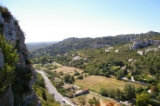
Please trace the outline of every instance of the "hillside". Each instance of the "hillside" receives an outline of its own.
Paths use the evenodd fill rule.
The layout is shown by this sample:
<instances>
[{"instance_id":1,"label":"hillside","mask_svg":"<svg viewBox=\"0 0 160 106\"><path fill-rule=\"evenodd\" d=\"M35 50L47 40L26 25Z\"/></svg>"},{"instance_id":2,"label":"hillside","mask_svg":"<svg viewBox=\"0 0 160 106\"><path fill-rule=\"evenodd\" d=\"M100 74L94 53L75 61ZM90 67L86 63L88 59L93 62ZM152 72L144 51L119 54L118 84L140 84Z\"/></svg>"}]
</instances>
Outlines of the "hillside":
<instances>
[{"instance_id":1,"label":"hillside","mask_svg":"<svg viewBox=\"0 0 160 106\"><path fill-rule=\"evenodd\" d=\"M121 35L113 37L106 37L91 39L93 38L84 38L80 39L76 38L72 38L66 39L58 43L48 47L32 52L31 56L34 63L36 63L40 62L43 64L50 62L48 63L55 61L60 63L64 65L71 66L79 68L84 69L85 72L95 75L103 75L105 76L107 74L117 76L118 73L122 73L120 69L124 68L127 72L123 73L124 74L120 76L126 75L130 73L134 74L138 80L143 80L143 78L140 78L139 74L153 75L157 73L159 73L160 68L159 67L159 47L160 33L156 32L149 32L144 34L128 35ZM94 45L99 45L100 46L96 46Z\"/></svg>"},{"instance_id":2,"label":"hillside","mask_svg":"<svg viewBox=\"0 0 160 106\"><path fill-rule=\"evenodd\" d=\"M53 69L56 70L52 73L55 75L60 75L64 77L67 76L67 70L66 68L60 71L55 68L60 67L54 65L55 62L59 63L66 67L66 66L71 67L75 67L82 70L82 74L76 70L68 77L72 80L65 82L75 83L75 84L85 88L86 87L90 89L99 93L104 96L113 98L116 100L130 100L135 105L135 101L131 100L134 98L137 102L139 99L137 98L145 93L151 98L147 103L155 106L159 106L160 96L159 94L160 90L160 81L159 83L160 77L160 33L151 31L143 34L127 35L120 35L112 37L92 38L84 38L80 39L76 38L69 38L51 46L31 52L32 60L36 68L42 68L47 72L51 74ZM141 85L145 84L146 88L136 88L132 96L133 98L128 99L128 97L125 97L125 91L123 87L117 84L127 83L125 82L128 81L134 83L135 82ZM103 78L109 80L109 87L104 84ZM120 98L114 95L120 94L121 91L122 95ZM114 91L113 87L116 89L122 87L121 90L116 90ZM59 90L64 94L68 91ZM94 76L94 81L90 78ZM121 83L116 81L122 81ZM150 91L152 93L146 93ZM58 89L60 88L58 85Z\"/></svg>"},{"instance_id":3,"label":"hillside","mask_svg":"<svg viewBox=\"0 0 160 106\"><path fill-rule=\"evenodd\" d=\"M32 52L31 53L31 57L36 56L43 56L43 54L50 54L52 56L59 54L63 54L72 51L79 50L87 48L93 48L91 49L97 48L101 48L109 46L119 45L128 43L135 40L136 39L156 39L154 40L159 39L159 37L160 33L151 31L147 33L135 34L129 34L123 35L111 36L95 38L72 38L64 39L64 40L50 46L40 49L36 50Z\"/></svg>"}]
</instances>

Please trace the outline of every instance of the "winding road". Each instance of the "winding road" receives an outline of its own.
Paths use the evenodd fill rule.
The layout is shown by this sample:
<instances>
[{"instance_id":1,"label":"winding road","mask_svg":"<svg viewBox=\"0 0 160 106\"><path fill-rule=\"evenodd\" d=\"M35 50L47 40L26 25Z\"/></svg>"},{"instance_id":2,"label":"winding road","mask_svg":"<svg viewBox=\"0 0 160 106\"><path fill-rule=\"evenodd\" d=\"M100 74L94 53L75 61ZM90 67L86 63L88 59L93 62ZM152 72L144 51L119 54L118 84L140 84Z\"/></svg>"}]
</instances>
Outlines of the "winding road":
<instances>
[{"instance_id":1,"label":"winding road","mask_svg":"<svg viewBox=\"0 0 160 106\"><path fill-rule=\"evenodd\" d=\"M61 106L65 106L67 104L68 105L75 106L67 97L63 97L52 84L46 75L46 73L45 72L41 70L42 71L36 70L36 72L40 73L44 79L45 81L46 87L48 90L49 94L54 94L54 97L56 101L60 102Z\"/></svg>"}]
</instances>

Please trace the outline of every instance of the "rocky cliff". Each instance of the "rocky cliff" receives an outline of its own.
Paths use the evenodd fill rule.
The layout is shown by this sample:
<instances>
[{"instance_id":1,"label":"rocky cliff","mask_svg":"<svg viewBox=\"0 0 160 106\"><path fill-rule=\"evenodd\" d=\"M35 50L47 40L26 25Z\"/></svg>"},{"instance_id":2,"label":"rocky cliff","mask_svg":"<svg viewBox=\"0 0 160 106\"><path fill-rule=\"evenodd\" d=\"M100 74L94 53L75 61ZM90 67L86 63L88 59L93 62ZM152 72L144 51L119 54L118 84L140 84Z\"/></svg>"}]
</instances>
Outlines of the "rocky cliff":
<instances>
[{"instance_id":1,"label":"rocky cliff","mask_svg":"<svg viewBox=\"0 0 160 106\"><path fill-rule=\"evenodd\" d=\"M0 50L0 68L2 68L4 64L4 60L3 55L1 49Z\"/></svg>"},{"instance_id":2,"label":"rocky cliff","mask_svg":"<svg viewBox=\"0 0 160 106\"><path fill-rule=\"evenodd\" d=\"M36 105L40 105L39 101L37 97L32 89L32 86L35 81L36 77L35 76L35 71L30 63L28 56L28 52L27 48L25 44L25 38L24 34L19 25L17 20L13 17L8 9L4 7L0 6L0 34L1 36L4 35L6 40L12 44L13 48L17 50L18 57L18 62L17 62L15 71L19 69L21 71L17 72L15 82L13 82L12 81L11 86L8 86L4 93L0 97L0 106L15 106L13 105L19 106L17 105L21 106L21 105L25 106L31 102L31 100L35 100L36 102L35 106ZM0 48L0 68L2 68L4 63L3 58L3 53ZM19 72L26 74L30 75L30 78L27 77L29 80L24 79L20 79L22 76L17 76L20 75ZM20 86L21 88L21 93L18 93L16 89ZM30 89L24 92L23 92L26 88ZM25 70L25 72L20 72L23 70L21 69ZM30 71L26 71L26 68L27 70L31 70ZM21 85L18 86L18 84L22 84ZM14 88L15 86L16 88ZM24 76L26 77L25 75ZM22 85L24 86L21 86Z\"/></svg>"},{"instance_id":3,"label":"rocky cliff","mask_svg":"<svg viewBox=\"0 0 160 106\"><path fill-rule=\"evenodd\" d=\"M160 40L146 39L134 39L133 42L133 46L132 44L131 49L135 50L139 48L143 48L151 45L160 45Z\"/></svg>"}]
</instances>

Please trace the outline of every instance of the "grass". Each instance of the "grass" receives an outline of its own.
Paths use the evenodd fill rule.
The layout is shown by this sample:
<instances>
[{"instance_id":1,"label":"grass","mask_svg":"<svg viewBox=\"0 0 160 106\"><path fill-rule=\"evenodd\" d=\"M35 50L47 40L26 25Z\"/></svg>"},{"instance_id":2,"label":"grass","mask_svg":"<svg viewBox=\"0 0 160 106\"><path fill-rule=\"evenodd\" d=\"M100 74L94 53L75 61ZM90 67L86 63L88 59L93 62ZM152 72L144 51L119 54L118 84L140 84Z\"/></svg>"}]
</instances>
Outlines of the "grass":
<instances>
[{"instance_id":1,"label":"grass","mask_svg":"<svg viewBox=\"0 0 160 106\"><path fill-rule=\"evenodd\" d=\"M90 106L89 101L88 103L89 99L97 98L95 99L99 100L100 104L100 106L106 106L106 103L109 102L115 102L116 103L115 101L107 98L103 98L100 96L90 93L88 94L83 95L76 97L75 97L71 100L75 103L76 103L77 106L81 106L82 104L81 105L81 100L84 100L85 102L85 106ZM115 105L118 106L120 105ZM118 104L119 103L117 103L117 104Z\"/></svg>"},{"instance_id":2,"label":"grass","mask_svg":"<svg viewBox=\"0 0 160 106\"><path fill-rule=\"evenodd\" d=\"M76 80L75 83L77 85L85 88L89 88L89 89L94 91L99 92L101 88L114 89L120 88L118 89L122 90L123 90L123 89L125 85L125 84L130 83L132 82L127 82L118 80L114 78L108 78L101 76L96 76L92 75L92 76L87 77L82 80ZM136 88L141 87L145 87L145 86L138 84L132 83Z\"/></svg>"},{"instance_id":3,"label":"grass","mask_svg":"<svg viewBox=\"0 0 160 106\"><path fill-rule=\"evenodd\" d=\"M42 106L60 106L60 103L55 100L53 95L51 93L50 95L48 91L45 87L45 82L41 74L37 73L36 74L37 78L36 82L33 86L33 89L38 97L39 97L39 99L41 102ZM26 106L36 106L37 101L36 100L32 100L30 104Z\"/></svg>"},{"instance_id":4,"label":"grass","mask_svg":"<svg viewBox=\"0 0 160 106\"><path fill-rule=\"evenodd\" d=\"M52 63L53 64L43 64L45 65L39 64L33 64L33 67L40 70L45 70L43 71L48 70L52 70L57 68L60 67L60 64L56 64Z\"/></svg>"},{"instance_id":5,"label":"grass","mask_svg":"<svg viewBox=\"0 0 160 106\"><path fill-rule=\"evenodd\" d=\"M58 73L63 72L63 74L68 74L73 75L75 70L76 70L80 73L82 73L82 70L81 70L77 68L64 66L62 66L56 69L52 70L52 71L56 72L55 71Z\"/></svg>"},{"instance_id":6,"label":"grass","mask_svg":"<svg viewBox=\"0 0 160 106\"><path fill-rule=\"evenodd\" d=\"M58 73L63 72L63 74L67 74L74 75L75 71L74 73L75 70L80 73L84 72L83 71L83 70L77 68L65 66L62 66L61 64L54 62L51 64L53 65L49 67L53 67L52 66L54 67L55 66L58 68L54 69L48 70L54 72L56 71ZM48 67L43 66L39 64L33 64L33 67L36 68L38 67L39 68L42 70L47 70Z\"/></svg>"},{"instance_id":7,"label":"grass","mask_svg":"<svg viewBox=\"0 0 160 106\"><path fill-rule=\"evenodd\" d=\"M52 64L58 67L61 67L62 65L56 62L53 62Z\"/></svg>"}]
</instances>

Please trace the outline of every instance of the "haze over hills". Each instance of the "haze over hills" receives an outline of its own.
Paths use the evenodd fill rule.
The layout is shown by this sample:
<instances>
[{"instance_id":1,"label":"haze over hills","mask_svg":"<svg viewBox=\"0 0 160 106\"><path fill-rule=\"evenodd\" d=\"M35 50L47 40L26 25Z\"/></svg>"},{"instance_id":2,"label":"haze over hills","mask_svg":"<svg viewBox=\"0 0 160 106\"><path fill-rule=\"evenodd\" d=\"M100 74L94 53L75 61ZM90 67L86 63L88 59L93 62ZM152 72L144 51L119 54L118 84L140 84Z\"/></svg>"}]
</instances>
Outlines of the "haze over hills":
<instances>
[{"instance_id":1,"label":"haze over hills","mask_svg":"<svg viewBox=\"0 0 160 106\"><path fill-rule=\"evenodd\" d=\"M42 48L49 46L58 42L59 41L54 41L50 42L30 42L26 43L27 47L30 51L36 50Z\"/></svg>"}]
</instances>

